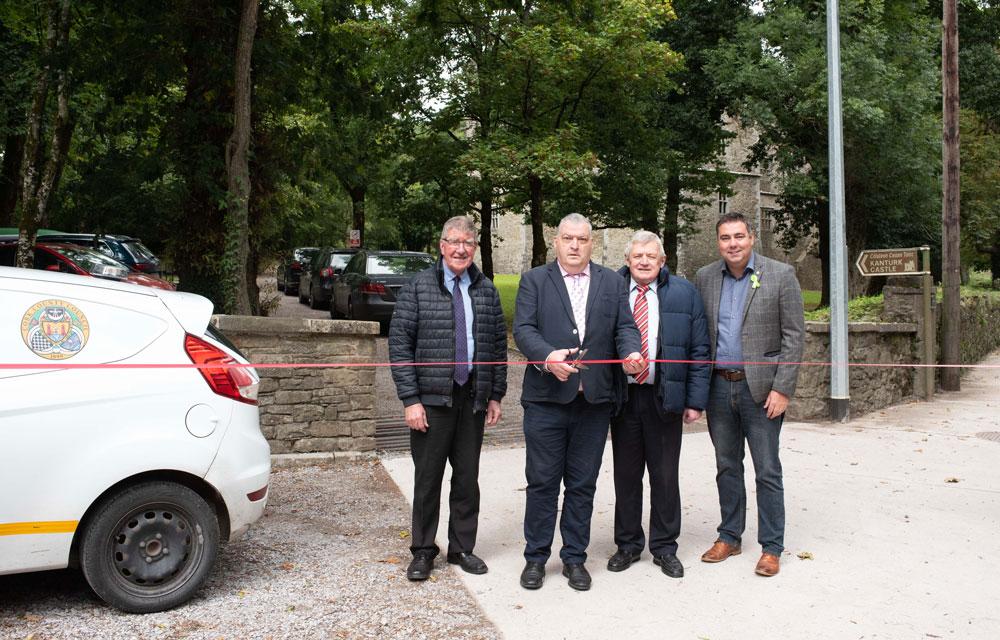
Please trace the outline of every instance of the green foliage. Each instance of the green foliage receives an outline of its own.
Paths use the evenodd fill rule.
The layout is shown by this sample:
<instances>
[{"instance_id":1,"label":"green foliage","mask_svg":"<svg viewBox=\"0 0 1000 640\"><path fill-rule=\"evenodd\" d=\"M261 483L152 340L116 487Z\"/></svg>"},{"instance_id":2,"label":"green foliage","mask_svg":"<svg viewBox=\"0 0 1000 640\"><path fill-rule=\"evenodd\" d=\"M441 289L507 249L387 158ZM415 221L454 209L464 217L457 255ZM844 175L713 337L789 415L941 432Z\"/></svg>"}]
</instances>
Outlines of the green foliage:
<instances>
[{"instance_id":1,"label":"green foliage","mask_svg":"<svg viewBox=\"0 0 1000 640\"><path fill-rule=\"evenodd\" d=\"M501 275L499 274L494 277L493 282L497 289L499 294L504 315L507 325L509 331L512 326L514 315L516 296L519 285L520 274L512 275Z\"/></svg>"},{"instance_id":2,"label":"green foliage","mask_svg":"<svg viewBox=\"0 0 1000 640\"><path fill-rule=\"evenodd\" d=\"M884 303L882 295L874 296L861 296L851 299L848 303L848 322L877 322L881 320L884 307ZM805 319L809 321L830 322L830 307L821 307L805 313Z\"/></svg>"}]
</instances>

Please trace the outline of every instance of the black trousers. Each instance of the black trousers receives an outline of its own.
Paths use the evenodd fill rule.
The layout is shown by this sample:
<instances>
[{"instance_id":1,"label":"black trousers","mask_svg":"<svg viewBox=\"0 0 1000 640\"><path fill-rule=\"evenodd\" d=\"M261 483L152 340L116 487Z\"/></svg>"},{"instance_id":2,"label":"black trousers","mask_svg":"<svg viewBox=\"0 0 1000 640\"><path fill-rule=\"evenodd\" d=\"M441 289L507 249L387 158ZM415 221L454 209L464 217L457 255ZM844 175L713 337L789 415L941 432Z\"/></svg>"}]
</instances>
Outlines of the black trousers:
<instances>
[{"instance_id":1,"label":"black trousers","mask_svg":"<svg viewBox=\"0 0 1000 640\"><path fill-rule=\"evenodd\" d=\"M665 413L658 407L655 385L629 385L629 399L622 414L614 419L611 426L616 500L615 509L615 541L620 549L635 552L643 550L646 542L641 522L643 503L643 478L645 470L649 470L651 497L649 550L653 555L676 554L681 522L681 512L678 475L678 468L682 436L683 414Z\"/></svg>"},{"instance_id":2,"label":"black trousers","mask_svg":"<svg viewBox=\"0 0 1000 640\"><path fill-rule=\"evenodd\" d=\"M484 433L485 411L474 412L472 380L462 387L454 386L452 407L424 405L429 426L425 432L410 430L410 441L415 477L411 532L411 552L422 550L437 554L439 549L435 542L440 514L441 489L446 463L450 463L452 472L449 500L448 552L453 553L473 551L476 541L480 503L480 493L478 481L480 455Z\"/></svg>"}]
</instances>

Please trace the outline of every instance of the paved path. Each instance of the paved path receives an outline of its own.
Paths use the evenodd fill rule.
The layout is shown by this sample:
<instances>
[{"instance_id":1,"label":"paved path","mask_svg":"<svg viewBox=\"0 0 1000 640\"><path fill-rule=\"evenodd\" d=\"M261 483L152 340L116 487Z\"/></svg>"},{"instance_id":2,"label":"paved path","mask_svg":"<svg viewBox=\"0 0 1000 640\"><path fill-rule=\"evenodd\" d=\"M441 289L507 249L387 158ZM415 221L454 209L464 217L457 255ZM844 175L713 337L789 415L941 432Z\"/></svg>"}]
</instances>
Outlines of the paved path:
<instances>
[{"instance_id":1,"label":"paved path","mask_svg":"<svg viewBox=\"0 0 1000 640\"><path fill-rule=\"evenodd\" d=\"M484 450L482 461L482 510L478 552L491 566L486 576L461 576L505 638L680 638L720 640L730 638L915 638L994 639L1000 637L1000 555L995 552L1000 522L1000 443L976 435L1000 432L1000 370L977 370L963 380L963 392L938 395L933 403L914 402L871 414L845 424L786 423L782 436L787 512L786 551L779 576L768 580L752 574L759 552L753 484L749 484L749 513L744 554L717 565L702 564L698 557L715 540L718 510L712 445L706 432L685 435L681 464L683 523L679 555L687 570L685 579L667 579L647 556L623 574L608 573L604 564L613 551L613 486L609 446L599 480L588 566L595 580L591 592L573 592L561 576L557 554L548 562L544 588L533 593L518 587L523 540L521 530L524 502L524 448ZM406 497L412 495L412 464L407 457L396 456L382 461ZM1000 351L986 362L1000 366Z\"/></svg>"}]
</instances>

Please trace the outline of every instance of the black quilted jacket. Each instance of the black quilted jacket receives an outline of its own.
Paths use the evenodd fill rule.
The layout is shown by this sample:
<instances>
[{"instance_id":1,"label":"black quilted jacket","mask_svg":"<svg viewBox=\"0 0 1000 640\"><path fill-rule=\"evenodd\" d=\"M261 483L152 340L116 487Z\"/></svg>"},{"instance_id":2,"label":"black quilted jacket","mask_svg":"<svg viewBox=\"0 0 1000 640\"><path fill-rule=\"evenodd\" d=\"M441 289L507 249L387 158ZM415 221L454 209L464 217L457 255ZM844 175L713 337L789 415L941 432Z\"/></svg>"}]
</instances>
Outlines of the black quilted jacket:
<instances>
[{"instance_id":1,"label":"black quilted jacket","mask_svg":"<svg viewBox=\"0 0 1000 640\"><path fill-rule=\"evenodd\" d=\"M417 274L399 293L390 325L388 341L390 361L394 363L409 362L453 362L455 357L455 332L451 293L444 284L442 262L440 258L434 266ZM495 287L474 264L469 266L471 281L469 291L473 310L474 362L505 362L507 358L507 333L498 293ZM420 403L433 406L451 406L454 366L392 366L392 373L398 396L405 406ZM500 400L506 395L506 364L488 365L474 365L475 397L474 406L476 411L484 411L489 400Z\"/></svg>"}]
</instances>

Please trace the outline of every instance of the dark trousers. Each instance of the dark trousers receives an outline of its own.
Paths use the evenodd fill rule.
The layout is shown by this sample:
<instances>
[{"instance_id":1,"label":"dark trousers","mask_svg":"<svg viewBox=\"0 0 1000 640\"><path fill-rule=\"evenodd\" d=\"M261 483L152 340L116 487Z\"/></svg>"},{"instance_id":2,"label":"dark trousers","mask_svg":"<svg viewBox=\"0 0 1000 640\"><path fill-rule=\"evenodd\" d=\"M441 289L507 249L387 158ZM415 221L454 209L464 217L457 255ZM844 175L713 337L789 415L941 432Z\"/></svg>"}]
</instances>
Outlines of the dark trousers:
<instances>
[{"instance_id":1,"label":"dark trousers","mask_svg":"<svg viewBox=\"0 0 1000 640\"><path fill-rule=\"evenodd\" d=\"M676 554L681 522L681 509L678 476L678 468L682 437L682 414L664 413L658 408L655 385L629 385L629 399L622 414L612 421L611 432L613 451L615 490L616 497L614 535L617 546L625 551L638 552L645 548L645 538L641 522L643 503L643 478L645 470L649 470L651 502L649 550L653 555Z\"/></svg>"},{"instance_id":2,"label":"dark trousers","mask_svg":"<svg viewBox=\"0 0 1000 640\"><path fill-rule=\"evenodd\" d=\"M430 551L435 555L440 551L435 542L439 519L441 490L446 461L452 468L449 502L448 553L473 552L476 542L480 497L478 480L480 454L484 435L485 412L473 412L472 381L463 386L454 388L452 407L424 405L429 426L425 432L410 430L411 454L415 472L411 535L411 552Z\"/></svg>"},{"instance_id":3,"label":"dark trousers","mask_svg":"<svg viewBox=\"0 0 1000 640\"><path fill-rule=\"evenodd\" d=\"M745 441L749 447L755 470L756 497L758 512L758 540L764 552L780 556L784 548L785 517L782 468L779 457L779 441L784 414L769 420L762 403L754 402L746 380L731 382L713 374L707 413L709 433L715 449L717 469L717 483L720 502L721 522L718 528L719 539L730 544L740 544L746 523L746 496L744 474Z\"/></svg>"},{"instance_id":4,"label":"dark trousers","mask_svg":"<svg viewBox=\"0 0 1000 640\"><path fill-rule=\"evenodd\" d=\"M590 404L580 395L568 404L541 402L523 402L527 484L524 529L526 544L524 554L527 561L544 563L550 557L561 483L565 486L560 524L563 546L559 554L564 563L583 563L587 557L586 550L589 544L594 494L608 432L611 407L610 403Z\"/></svg>"}]
</instances>

